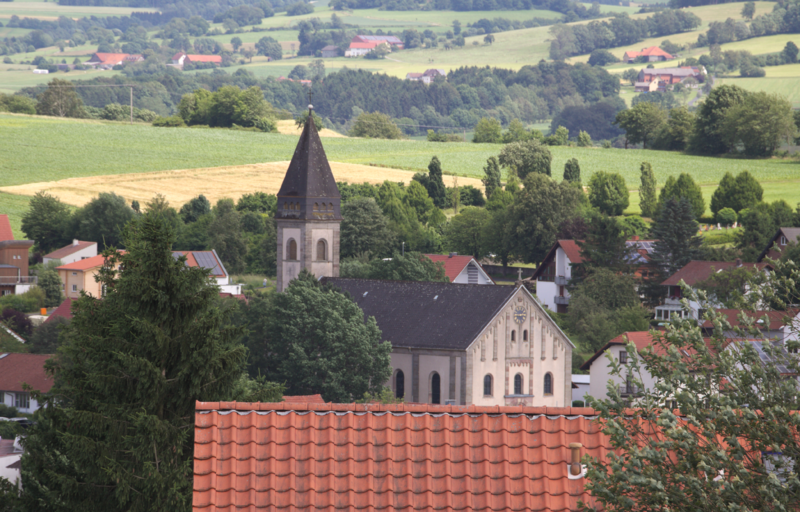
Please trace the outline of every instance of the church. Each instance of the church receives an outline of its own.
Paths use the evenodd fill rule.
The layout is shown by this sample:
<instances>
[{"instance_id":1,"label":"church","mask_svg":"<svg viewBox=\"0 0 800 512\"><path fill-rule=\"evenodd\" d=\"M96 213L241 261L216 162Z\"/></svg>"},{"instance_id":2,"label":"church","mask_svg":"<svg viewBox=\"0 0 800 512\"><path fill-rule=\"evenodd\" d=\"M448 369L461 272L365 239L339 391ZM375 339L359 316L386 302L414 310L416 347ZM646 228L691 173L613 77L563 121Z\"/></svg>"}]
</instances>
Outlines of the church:
<instances>
[{"instance_id":1,"label":"church","mask_svg":"<svg viewBox=\"0 0 800 512\"><path fill-rule=\"evenodd\" d=\"M527 289L521 286L487 286L468 284L387 281L339 278L339 247L341 216L341 197L311 115L309 115L278 195L277 228L277 290L282 293L303 268L348 293L368 317L375 317L384 339L392 344L392 377L387 384L398 398L417 403L496 406L515 405L566 407L571 406L571 365L574 346Z\"/></svg>"}]
</instances>

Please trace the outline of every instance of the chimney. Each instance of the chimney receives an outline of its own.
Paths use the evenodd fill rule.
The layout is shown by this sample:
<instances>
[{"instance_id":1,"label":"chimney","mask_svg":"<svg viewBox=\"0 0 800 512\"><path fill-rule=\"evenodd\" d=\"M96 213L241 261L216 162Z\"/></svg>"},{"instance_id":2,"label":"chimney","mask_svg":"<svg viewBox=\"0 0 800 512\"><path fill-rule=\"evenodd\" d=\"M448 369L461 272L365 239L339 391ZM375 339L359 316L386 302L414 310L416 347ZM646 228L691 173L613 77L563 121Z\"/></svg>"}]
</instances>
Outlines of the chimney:
<instances>
[{"instance_id":1,"label":"chimney","mask_svg":"<svg viewBox=\"0 0 800 512\"><path fill-rule=\"evenodd\" d=\"M743 263L740 257L735 260L735 267L742 267Z\"/></svg>"},{"instance_id":2,"label":"chimney","mask_svg":"<svg viewBox=\"0 0 800 512\"><path fill-rule=\"evenodd\" d=\"M569 465L569 476L572 478L576 478L581 476L583 471L582 466L580 462L582 443L570 443L569 446L571 453L571 461Z\"/></svg>"},{"instance_id":3,"label":"chimney","mask_svg":"<svg viewBox=\"0 0 800 512\"><path fill-rule=\"evenodd\" d=\"M639 240L639 236L637 235L635 235L631 237L632 242L633 241L637 241Z\"/></svg>"},{"instance_id":4,"label":"chimney","mask_svg":"<svg viewBox=\"0 0 800 512\"><path fill-rule=\"evenodd\" d=\"M77 246L79 244L79 240L77 239L73 239L73 243L72 244L73 246Z\"/></svg>"},{"instance_id":5,"label":"chimney","mask_svg":"<svg viewBox=\"0 0 800 512\"><path fill-rule=\"evenodd\" d=\"M450 252L449 255L450 259L451 258L458 255L458 253L456 252Z\"/></svg>"}]
</instances>

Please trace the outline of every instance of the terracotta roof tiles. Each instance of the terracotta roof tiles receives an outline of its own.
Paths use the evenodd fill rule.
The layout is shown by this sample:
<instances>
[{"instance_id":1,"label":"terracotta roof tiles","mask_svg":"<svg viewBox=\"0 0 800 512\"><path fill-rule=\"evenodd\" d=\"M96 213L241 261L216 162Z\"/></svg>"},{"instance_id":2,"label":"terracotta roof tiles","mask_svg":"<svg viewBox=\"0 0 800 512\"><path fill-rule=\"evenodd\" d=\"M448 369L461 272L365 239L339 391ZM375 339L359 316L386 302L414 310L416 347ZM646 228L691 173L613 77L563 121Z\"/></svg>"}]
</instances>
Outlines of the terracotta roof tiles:
<instances>
[{"instance_id":1,"label":"terracotta roof tiles","mask_svg":"<svg viewBox=\"0 0 800 512\"><path fill-rule=\"evenodd\" d=\"M13 232L11 228L9 219L7 214L0 214L0 241L5 241L14 240Z\"/></svg>"},{"instance_id":2,"label":"terracotta roof tiles","mask_svg":"<svg viewBox=\"0 0 800 512\"><path fill-rule=\"evenodd\" d=\"M464 269L474 258L472 256L456 255L452 256L446 255L426 254L424 255L434 262L443 262L444 266L445 274L449 279L451 283L457 278Z\"/></svg>"},{"instance_id":3,"label":"terracotta roof tiles","mask_svg":"<svg viewBox=\"0 0 800 512\"><path fill-rule=\"evenodd\" d=\"M687 285L692 286L709 278L713 273L731 269L737 266L737 262L702 261L692 260L677 272L661 283L664 286L677 286L682 279ZM756 269L761 270L768 266L766 263L741 263L742 267L747 268L751 270Z\"/></svg>"},{"instance_id":4,"label":"terracotta roof tiles","mask_svg":"<svg viewBox=\"0 0 800 512\"><path fill-rule=\"evenodd\" d=\"M73 243L71 244L56 250L44 256L44 258L56 259L60 259L64 257L97 244L96 242L86 241L77 241L77 243Z\"/></svg>"},{"instance_id":5,"label":"terracotta roof tiles","mask_svg":"<svg viewBox=\"0 0 800 512\"><path fill-rule=\"evenodd\" d=\"M67 298L48 316L44 323L47 323L53 321L57 318L62 318L68 320L72 319L72 305L73 299Z\"/></svg>"},{"instance_id":6,"label":"terracotta roof tiles","mask_svg":"<svg viewBox=\"0 0 800 512\"><path fill-rule=\"evenodd\" d=\"M584 489L584 479L568 479L569 442L583 443L582 454L605 458L610 445L590 416L595 411L581 408L434 406L423 404L370 405L360 404L279 404L197 403L195 430L193 510L197 511L278 509L461 510L517 510L550 511L577 510L579 499L590 504L594 501Z\"/></svg>"},{"instance_id":7,"label":"terracotta roof tiles","mask_svg":"<svg viewBox=\"0 0 800 512\"><path fill-rule=\"evenodd\" d=\"M57 267L57 269L66 270L76 270L81 271L95 268L100 267L105 263L105 258L101 253L99 255L77 261Z\"/></svg>"},{"instance_id":8,"label":"terracotta roof tiles","mask_svg":"<svg viewBox=\"0 0 800 512\"><path fill-rule=\"evenodd\" d=\"M45 362L51 355L20 353L10 353L8 354L0 354L0 390L5 391L20 392L25 391L22 384L27 384L37 391L48 392L54 383L46 374L44 367Z\"/></svg>"}]
</instances>

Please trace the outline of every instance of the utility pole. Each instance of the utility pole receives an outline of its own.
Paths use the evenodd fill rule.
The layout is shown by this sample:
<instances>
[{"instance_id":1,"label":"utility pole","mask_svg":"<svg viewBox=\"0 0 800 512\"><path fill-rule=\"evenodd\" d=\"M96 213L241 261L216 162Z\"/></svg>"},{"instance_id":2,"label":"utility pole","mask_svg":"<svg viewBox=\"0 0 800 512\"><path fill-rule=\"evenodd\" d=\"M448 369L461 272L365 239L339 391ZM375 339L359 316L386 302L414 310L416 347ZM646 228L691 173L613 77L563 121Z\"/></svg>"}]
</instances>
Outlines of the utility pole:
<instances>
[{"instance_id":1,"label":"utility pole","mask_svg":"<svg viewBox=\"0 0 800 512\"><path fill-rule=\"evenodd\" d=\"M130 124L133 124L133 89L134 88L130 87Z\"/></svg>"}]
</instances>

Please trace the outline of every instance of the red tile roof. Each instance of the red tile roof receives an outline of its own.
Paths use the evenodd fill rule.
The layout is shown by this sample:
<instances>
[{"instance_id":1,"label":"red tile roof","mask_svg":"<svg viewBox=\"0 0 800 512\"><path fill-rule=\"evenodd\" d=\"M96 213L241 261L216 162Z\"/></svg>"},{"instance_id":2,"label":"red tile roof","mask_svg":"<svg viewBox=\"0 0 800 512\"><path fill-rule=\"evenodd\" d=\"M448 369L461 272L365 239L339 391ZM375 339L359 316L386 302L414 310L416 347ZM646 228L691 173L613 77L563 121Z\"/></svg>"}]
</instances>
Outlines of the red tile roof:
<instances>
[{"instance_id":1,"label":"red tile roof","mask_svg":"<svg viewBox=\"0 0 800 512\"><path fill-rule=\"evenodd\" d=\"M99 267L103 265L105 261L105 257L101 254L99 255L56 267L56 269L71 270L83 271ZM121 253L125 251L120 251Z\"/></svg>"},{"instance_id":2,"label":"red tile roof","mask_svg":"<svg viewBox=\"0 0 800 512\"><path fill-rule=\"evenodd\" d=\"M687 285L692 286L709 278L714 273L721 270L727 270L737 266L737 262L699 261L693 260L663 282L661 284L665 286L677 286L682 279ZM769 266L765 263L741 263L742 267L761 270Z\"/></svg>"},{"instance_id":3,"label":"red tile roof","mask_svg":"<svg viewBox=\"0 0 800 512\"><path fill-rule=\"evenodd\" d=\"M14 240L13 232L11 228L9 219L7 214L0 214L0 241Z\"/></svg>"},{"instance_id":4,"label":"red tile roof","mask_svg":"<svg viewBox=\"0 0 800 512\"><path fill-rule=\"evenodd\" d=\"M203 55L189 54L186 58L192 62L210 62L220 64L222 61L222 57L218 55Z\"/></svg>"},{"instance_id":5,"label":"red tile roof","mask_svg":"<svg viewBox=\"0 0 800 512\"><path fill-rule=\"evenodd\" d=\"M624 56L627 58L635 58L641 56L660 56L665 58L669 60L675 57L660 48L656 46L651 46L653 47L646 48L639 51L626 51Z\"/></svg>"},{"instance_id":6,"label":"red tile roof","mask_svg":"<svg viewBox=\"0 0 800 512\"><path fill-rule=\"evenodd\" d=\"M421 404L329 404L198 402L196 406L193 511L198 511L320 508L330 510L509 510L556 511L577 510L579 499L591 505L595 502L584 488L585 479L568 479L569 443L582 442L582 454L604 459L610 450L608 438L600 433L593 419L594 410L581 408L441 406Z\"/></svg>"},{"instance_id":7,"label":"red tile roof","mask_svg":"<svg viewBox=\"0 0 800 512\"><path fill-rule=\"evenodd\" d=\"M60 259L64 257L89 247L92 245L96 245L96 242L84 241L78 241L78 244L71 244L54 251L44 256L46 258L56 259Z\"/></svg>"},{"instance_id":8,"label":"red tile roof","mask_svg":"<svg viewBox=\"0 0 800 512\"><path fill-rule=\"evenodd\" d=\"M50 355L19 353L0 354L0 391L24 392L23 384L27 384L37 391L48 392L54 383L46 374L44 368L45 361L51 357Z\"/></svg>"},{"instance_id":9,"label":"red tile roof","mask_svg":"<svg viewBox=\"0 0 800 512\"><path fill-rule=\"evenodd\" d=\"M373 49L379 45L384 43L381 41L372 41L368 42L351 42L349 46L350 49Z\"/></svg>"},{"instance_id":10,"label":"red tile roof","mask_svg":"<svg viewBox=\"0 0 800 512\"><path fill-rule=\"evenodd\" d=\"M653 342L651 331L634 331L632 332L625 332L614 338L607 343L600 349L588 360L581 366L581 370L589 370L593 362L604 354L611 346L618 345L626 346L629 341L635 345L638 351L642 350L646 347L651 346Z\"/></svg>"},{"instance_id":11,"label":"red tile roof","mask_svg":"<svg viewBox=\"0 0 800 512\"><path fill-rule=\"evenodd\" d=\"M457 255L453 256L446 255L426 254L424 255L434 262L443 262L446 276L449 278L450 282L453 282L474 258L470 256ZM478 265L477 260L475 265Z\"/></svg>"},{"instance_id":12,"label":"red tile roof","mask_svg":"<svg viewBox=\"0 0 800 512\"><path fill-rule=\"evenodd\" d=\"M73 299L67 298L52 312L44 323L47 323L56 318L72 319L72 305Z\"/></svg>"},{"instance_id":13,"label":"red tile roof","mask_svg":"<svg viewBox=\"0 0 800 512\"><path fill-rule=\"evenodd\" d=\"M96 53L86 62L93 63L100 63L106 65L115 65L128 59L132 55L125 53ZM95 61L94 59L96 55L97 59Z\"/></svg>"},{"instance_id":14,"label":"red tile roof","mask_svg":"<svg viewBox=\"0 0 800 512\"><path fill-rule=\"evenodd\" d=\"M582 263L583 259L581 255L581 250L576 241L574 240L558 240L557 243L564 251L567 257L573 265Z\"/></svg>"},{"instance_id":15,"label":"red tile roof","mask_svg":"<svg viewBox=\"0 0 800 512\"><path fill-rule=\"evenodd\" d=\"M320 394L313 395L308 395L286 396L283 397L284 402L299 403L305 403L324 404L326 403Z\"/></svg>"},{"instance_id":16,"label":"red tile roof","mask_svg":"<svg viewBox=\"0 0 800 512\"><path fill-rule=\"evenodd\" d=\"M757 322L762 320L766 316L769 322L768 326L758 322L759 328L775 331L788 324L797 315L797 311L781 312L783 311L757 311L753 312L734 309L716 309L717 312L725 317L732 327L740 327L741 323L738 317L744 312L748 317L754 318ZM705 320L702 327L706 329L713 329L713 325L709 320Z\"/></svg>"}]
</instances>

